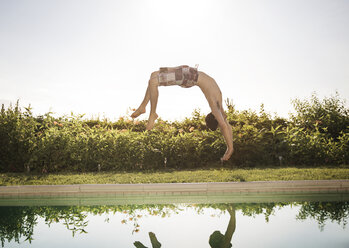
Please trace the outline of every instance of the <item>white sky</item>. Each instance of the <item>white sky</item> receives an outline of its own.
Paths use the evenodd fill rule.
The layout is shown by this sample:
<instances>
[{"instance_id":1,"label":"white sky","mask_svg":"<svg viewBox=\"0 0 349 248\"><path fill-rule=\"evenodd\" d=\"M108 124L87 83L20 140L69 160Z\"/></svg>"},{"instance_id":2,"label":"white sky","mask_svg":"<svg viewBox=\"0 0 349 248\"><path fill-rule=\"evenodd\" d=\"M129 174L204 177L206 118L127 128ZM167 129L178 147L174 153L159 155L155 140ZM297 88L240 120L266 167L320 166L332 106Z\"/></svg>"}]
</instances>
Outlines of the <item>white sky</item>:
<instances>
[{"instance_id":1,"label":"white sky","mask_svg":"<svg viewBox=\"0 0 349 248\"><path fill-rule=\"evenodd\" d=\"M238 110L251 108L258 111L263 102L267 111L286 117L292 111L291 98L309 98L312 92L316 91L320 97L334 95L337 89L343 99L349 99L349 0L246 0L242 1L225 0L174 0L108 0L0 0L0 103L14 102L19 98L22 106L32 105L35 114L42 114L50 110L58 114L81 113L115 119L126 114L129 107L136 108L143 99L150 73L164 66L191 65L200 64L199 69L214 77L223 92L223 97L232 99ZM198 87L186 89L176 86L159 88L158 113L161 118L170 120L187 118L196 107L206 113L210 111L204 96Z\"/></svg>"}]
</instances>

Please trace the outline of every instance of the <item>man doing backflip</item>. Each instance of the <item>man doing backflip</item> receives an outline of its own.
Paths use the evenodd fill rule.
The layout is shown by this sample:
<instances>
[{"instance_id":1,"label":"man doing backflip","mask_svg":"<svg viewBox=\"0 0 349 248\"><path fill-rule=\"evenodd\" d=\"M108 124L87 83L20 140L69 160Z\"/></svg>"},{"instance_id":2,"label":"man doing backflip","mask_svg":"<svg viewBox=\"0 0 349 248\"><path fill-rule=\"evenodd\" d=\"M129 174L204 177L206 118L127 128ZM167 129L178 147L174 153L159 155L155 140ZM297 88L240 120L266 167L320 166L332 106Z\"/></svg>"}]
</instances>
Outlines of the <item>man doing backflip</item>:
<instances>
[{"instance_id":1,"label":"man doing backflip","mask_svg":"<svg viewBox=\"0 0 349 248\"><path fill-rule=\"evenodd\" d=\"M133 119L146 112L145 111L147 105L150 100L151 108L148 121L146 128L147 130L151 130L154 126L155 121L158 117L156 110L158 98L158 86L163 86L178 85L182 87L187 88L194 86L199 86L205 96L212 111L206 118L206 124L210 129L215 130L218 125L222 133L227 146L226 152L220 160L224 161L228 160L231 156L233 152L233 140L232 129L226 118L227 117L223 109L222 102L222 94L217 84L214 79L203 72L199 71L195 68L184 65L183 66L173 67L166 67L162 68L158 71L153 72L150 77L146 93L142 102L138 108L131 116Z\"/></svg>"}]
</instances>

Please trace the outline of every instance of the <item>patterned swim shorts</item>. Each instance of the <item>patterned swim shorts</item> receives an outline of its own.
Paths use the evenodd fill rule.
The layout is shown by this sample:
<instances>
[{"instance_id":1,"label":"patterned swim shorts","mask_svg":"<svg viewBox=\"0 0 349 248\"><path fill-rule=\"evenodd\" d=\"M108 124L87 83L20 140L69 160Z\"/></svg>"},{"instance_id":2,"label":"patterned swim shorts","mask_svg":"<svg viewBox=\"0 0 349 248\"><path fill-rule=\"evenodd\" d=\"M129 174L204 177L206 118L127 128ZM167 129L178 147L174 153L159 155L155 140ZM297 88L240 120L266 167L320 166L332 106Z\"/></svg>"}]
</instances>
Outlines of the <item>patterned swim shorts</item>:
<instances>
[{"instance_id":1,"label":"patterned swim shorts","mask_svg":"<svg viewBox=\"0 0 349 248\"><path fill-rule=\"evenodd\" d=\"M198 76L198 70L195 68L190 67L185 65L181 66L175 67L164 67L160 68L159 73L159 85L162 86L178 85L182 87L187 88L191 87L197 84Z\"/></svg>"}]
</instances>

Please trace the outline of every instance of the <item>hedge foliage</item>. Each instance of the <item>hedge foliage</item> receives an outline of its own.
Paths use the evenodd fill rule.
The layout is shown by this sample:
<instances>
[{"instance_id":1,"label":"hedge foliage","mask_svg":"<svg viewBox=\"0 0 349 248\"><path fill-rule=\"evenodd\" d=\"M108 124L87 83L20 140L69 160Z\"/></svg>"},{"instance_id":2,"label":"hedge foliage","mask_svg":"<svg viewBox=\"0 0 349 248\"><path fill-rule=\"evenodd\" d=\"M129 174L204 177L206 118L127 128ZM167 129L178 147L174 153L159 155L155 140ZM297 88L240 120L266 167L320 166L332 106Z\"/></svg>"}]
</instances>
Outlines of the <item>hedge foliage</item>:
<instances>
[{"instance_id":1,"label":"hedge foliage","mask_svg":"<svg viewBox=\"0 0 349 248\"><path fill-rule=\"evenodd\" d=\"M50 113L40 116L33 115L30 106L22 109L17 101L16 106L2 107L0 115L0 172L20 172L27 171L46 172L114 170L122 171L131 170L148 170L168 168L181 169L215 166L220 166L219 160L226 148L223 137L219 130L211 131L206 128L203 114L199 110L195 110L190 118L179 121L171 122L158 119L155 128L151 131L145 131L146 121L138 121L123 117L114 123L108 120L84 119L82 115L73 115L56 118ZM309 100L293 100L296 112L287 119L272 116L265 111L263 105L258 113L250 110L237 111L231 101L226 100L228 121L232 124L234 139L234 155L224 165L230 167L274 166L287 165L297 166L340 165L349 163L349 110L338 94L321 100L314 93Z\"/></svg>"}]
</instances>

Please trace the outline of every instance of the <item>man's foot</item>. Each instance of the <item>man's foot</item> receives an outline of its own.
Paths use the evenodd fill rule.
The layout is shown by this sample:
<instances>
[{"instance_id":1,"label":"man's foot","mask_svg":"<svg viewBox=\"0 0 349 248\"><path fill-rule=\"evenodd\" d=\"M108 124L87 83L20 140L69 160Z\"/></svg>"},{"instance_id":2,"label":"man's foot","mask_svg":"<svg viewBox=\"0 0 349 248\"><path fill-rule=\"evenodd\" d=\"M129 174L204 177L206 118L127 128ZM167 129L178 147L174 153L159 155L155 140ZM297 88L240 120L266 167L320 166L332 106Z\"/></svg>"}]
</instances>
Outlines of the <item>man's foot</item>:
<instances>
[{"instance_id":1,"label":"man's foot","mask_svg":"<svg viewBox=\"0 0 349 248\"><path fill-rule=\"evenodd\" d=\"M134 246L137 248L148 248L141 243L142 242L137 241L135 243L134 241Z\"/></svg>"},{"instance_id":2,"label":"man's foot","mask_svg":"<svg viewBox=\"0 0 349 248\"><path fill-rule=\"evenodd\" d=\"M138 108L135 112L131 114L131 118L136 118L140 115L146 112L145 109L144 107L144 109L140 108Z\"/></svg>"},{"instance_id":3,"label":"man's foot","mask_svg":"<svg viewBox=\"0 0 349 248\"><path fill-rule=\"evenodd\" d=\"M154 114L150 114L149 116L148 123L146 129L146 130L150 130L154 127L155 121L158 117L158 116L155 112Z\"/></svg>"},{"instance_id":4,"label":"man's foot","mask_svg":"<svg viewBox=\"0 0 349 248\"><path fill-rule=\"evenodd\" d=\"M154 233L150 232L149 231L149 235L151 242L153 248L160 248L161 246L161 244L157 239Z\"/></svg>"}]
</instances>

